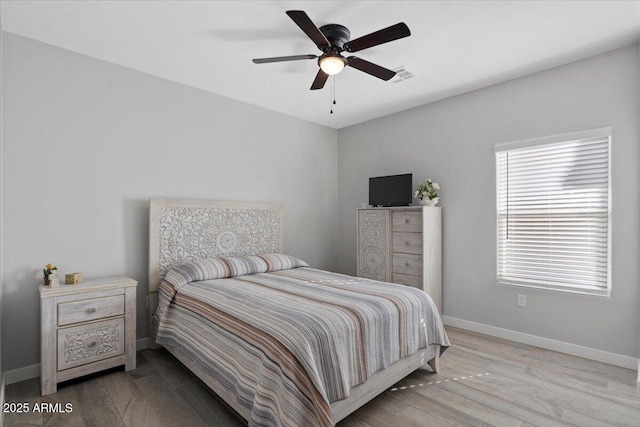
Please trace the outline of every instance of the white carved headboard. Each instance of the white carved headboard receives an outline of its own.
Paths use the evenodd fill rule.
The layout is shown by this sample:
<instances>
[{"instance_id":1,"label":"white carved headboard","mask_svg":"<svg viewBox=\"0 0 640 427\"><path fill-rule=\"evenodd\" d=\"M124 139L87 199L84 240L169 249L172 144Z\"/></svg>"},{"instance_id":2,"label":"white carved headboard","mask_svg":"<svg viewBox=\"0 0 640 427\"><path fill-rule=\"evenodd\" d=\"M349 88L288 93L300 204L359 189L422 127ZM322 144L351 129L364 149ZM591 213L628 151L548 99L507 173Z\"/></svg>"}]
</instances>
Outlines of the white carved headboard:
<instances>
[{"instance_id":1,"label":"white carved headboard","mask_svg":"<svg viewBox=\"0 0 640 427\"><path fill-rule=\"evenodd\" d=\"M149 257L149 303L150 315L154 314L157 304L157 292L161 279L170 267L198 259L222 256L243 256L283 251L283 205L271 203L168 199L151 198L150 202Z\"/></svg>"}]
</instances>

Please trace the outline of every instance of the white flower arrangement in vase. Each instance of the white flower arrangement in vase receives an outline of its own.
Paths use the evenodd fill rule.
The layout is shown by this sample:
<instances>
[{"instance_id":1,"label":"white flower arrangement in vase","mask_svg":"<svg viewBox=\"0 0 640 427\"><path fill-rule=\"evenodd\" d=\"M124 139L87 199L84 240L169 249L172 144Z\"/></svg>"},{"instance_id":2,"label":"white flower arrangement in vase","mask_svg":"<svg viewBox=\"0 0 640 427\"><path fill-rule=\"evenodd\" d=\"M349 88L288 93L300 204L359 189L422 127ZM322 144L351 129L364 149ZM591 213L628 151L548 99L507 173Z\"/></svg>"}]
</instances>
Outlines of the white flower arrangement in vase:
<instances>
[{"instance_id":1,"label":"white flower arrangement in vase","mask_svg":"<svg viewBox=\"0 0 640 427\"><path fill-rule=\"evenodd\" d=\"M425 206L434 206L438 203L439 197L438 191L440 188L438 183L434 183L431 179L427 179L427 180L423 182L419 182L418 189L415 190L414 197L420 199L420 203Z\"/></svg>"}]
</instances>

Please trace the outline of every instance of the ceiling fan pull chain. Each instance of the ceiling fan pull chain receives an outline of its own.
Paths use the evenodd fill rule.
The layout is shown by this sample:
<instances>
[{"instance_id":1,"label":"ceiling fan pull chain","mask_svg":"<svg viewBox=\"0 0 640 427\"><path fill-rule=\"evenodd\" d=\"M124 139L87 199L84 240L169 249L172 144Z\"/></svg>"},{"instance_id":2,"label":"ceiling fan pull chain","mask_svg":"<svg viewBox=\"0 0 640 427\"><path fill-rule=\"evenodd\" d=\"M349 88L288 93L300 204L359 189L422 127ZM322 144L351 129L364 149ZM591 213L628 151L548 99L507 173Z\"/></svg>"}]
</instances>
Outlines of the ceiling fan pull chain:
<instances>
[{"instance_id":1,"label":"ceiling fan pull chain","mask_svg":"<svg viewBox=\"0 0 640 427\"><path fill-rule=\"evenodd\" d=\"M333 105L336 105L335 94L335 85L336 87L335 80L336 76L334 75L333 74L332 83L332 91L331 93L333 100L331 104L330 114L333 114Z\"/></svg>"},{"instance_id":2,"label":"ceiling fan pull chain","mask_svg":"<svg viewBox=\"0 0 640 427\"><path fill-rule=\"evenodd\" d=\"M333 78L333 103L335 106L336 102L335 98L336 88L336 75L334 75Z\"/></svg>"},{"instance_id":3,"label":"ceiling fan pull chain","mask_svg":"<svg viewBox=\"0 0 640 427\"><path fill-rule=\"evenodd\" d=\"M333 114L333 106L335 103L335 75L333 75L332 82L332 90L331 94L332 94L333 101L330 107L330 114Z\"/></svg>"}]
</instances>

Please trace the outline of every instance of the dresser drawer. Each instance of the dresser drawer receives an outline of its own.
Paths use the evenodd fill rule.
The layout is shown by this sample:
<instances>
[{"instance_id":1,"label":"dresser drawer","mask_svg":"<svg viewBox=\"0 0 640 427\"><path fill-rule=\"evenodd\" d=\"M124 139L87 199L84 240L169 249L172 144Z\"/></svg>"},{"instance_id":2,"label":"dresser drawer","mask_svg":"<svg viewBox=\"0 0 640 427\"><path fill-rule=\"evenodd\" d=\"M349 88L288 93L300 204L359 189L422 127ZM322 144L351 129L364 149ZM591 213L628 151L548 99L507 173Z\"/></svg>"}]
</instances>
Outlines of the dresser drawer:
<instances>
[{"instance_id":1,"label":"dresser drawer","mask_svg":"<svg viewBox=\"0 0 640 427\"><path fill-rule=\"evenodd\" d=\"M423 254L423 246L422 233L393 232L392 243L393 252L407 253L414 254Z\"/></svg>"},{"instance_id":2,"label":"dresser drawer","mask_svg":"<svg viewBox=\"0 0 640 427\"><path fill-rule=\"evenodd\" d=\"M401 211L399 212L393 212L392 217L392 232L423 232L422 221L422 211Z\"/></svg>"},{"instance_id":3,"label":"dresser drawer","mask_svg":"<svg viewBox=\"0 0 640 427\"><path fill-rule=\"evenodd\" d=\"M423 276L417 276L395 273L392 276L392 281L393 283L405 285L421 289L423 288Z\"/></svg>"},{"instance_id":4,"label":"dresser drawer","mask_svg":"<svg viewBox=\"0 0 640 427\"><path fill-rule=\"evenodd\" d=\"M124 318L117 318L109 320L80 325L73 327L58 329L58 371L124 354L125 331L124 326Z\"/></svg>"},{"instance_id":5,"label":"dresser drawer","mask_svg":"<svg viewBox=\"0 0 640 427\"><path fill-rule=\"evenodd\" d=\"M124 315L124 295L115 295L117 296L104 297L84 300L58 304L58 326L67 325L110 317Z\"/></svg>"},{"instance_id":6,"label":"dresser drawer","mask_svg":"<svg viewBox=\"0 0 640 427\"><path fill-rule=\"evenodd\" d=\"M393 253L393 273L397 273L418 276L422 276L423 270L422 255L407 254L397 253Z\"/></svg>"}]
</instances>

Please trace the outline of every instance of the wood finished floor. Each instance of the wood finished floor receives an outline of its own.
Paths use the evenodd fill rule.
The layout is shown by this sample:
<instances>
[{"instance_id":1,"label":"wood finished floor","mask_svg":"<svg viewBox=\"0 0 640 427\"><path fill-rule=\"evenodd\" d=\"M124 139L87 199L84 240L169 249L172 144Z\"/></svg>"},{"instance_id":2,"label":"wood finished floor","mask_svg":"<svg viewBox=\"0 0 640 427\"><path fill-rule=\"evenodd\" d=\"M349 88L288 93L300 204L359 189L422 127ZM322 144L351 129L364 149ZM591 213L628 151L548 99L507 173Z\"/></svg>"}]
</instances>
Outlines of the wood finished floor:
<instances>
[{"instance_id":1,"label":"wood finished floor","mask_svg":"<svg viewBox=\"0 0 640 427\"><path fill-rule=\"evenodd\" d=\"M635 389L636 372L630 370L538 348L447 327L452 344L441 360L441 374L435 374L425 369L415 372L338 424L342 427L415 426L581 426L640 426L640 398ZM122 426L133 427L156 426L240 426L245 425L164 349L139 351L137 369L129 372L115 370L63 384L56 394L40 398L38 378L7 386L5 402L30 402L72 403L73 413L54 413L4 414L4 426Z\"/></svg>"}]
</instances>

